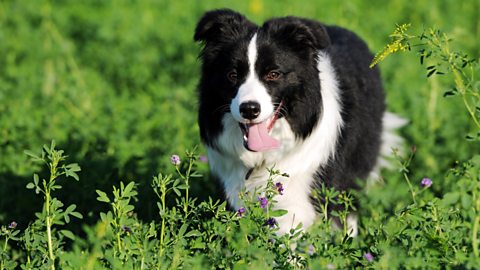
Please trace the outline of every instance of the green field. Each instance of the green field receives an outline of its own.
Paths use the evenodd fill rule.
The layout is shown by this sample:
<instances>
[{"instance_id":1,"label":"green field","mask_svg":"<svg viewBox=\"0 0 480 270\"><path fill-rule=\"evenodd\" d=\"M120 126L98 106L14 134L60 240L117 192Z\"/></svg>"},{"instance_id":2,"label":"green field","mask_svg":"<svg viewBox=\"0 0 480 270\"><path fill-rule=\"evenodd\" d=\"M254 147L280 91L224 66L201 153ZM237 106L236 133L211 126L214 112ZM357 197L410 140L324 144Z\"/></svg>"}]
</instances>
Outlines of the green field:
<instances>
[{"instance_id":1,"label":"green field","mask_svg":"<svg viewBox=\"0 0 480 270\"><path fill-rule=\"evenodd\" d=\"M0 227L0 270L22 266L26 269L48 268L69 269L192 269L219 268L252 269L285 268L336 269L369 267L391 269L402 268L474 268L480 264L480 156L480 127L475 123L480 117L479 66L480 0L406 1L286 1L276 0L222 1L93 1L17 1L0 0ZM262 223L264 213L256 209L254 200L246 217L240 218L212 202L222 197L204 162L196 162L195 170L203 177L192 177L187 194L182 180L179 188L171 191L163 201L157 196L162 180L157 178L157 189L152 188L152 178L160 173L179 177L170 161L171 154L179 154L182 160L179 170L184 175L188 169L185 152L197 147L196 155L206 155L199 138L196 120L196 86L199 76L199 44L193 43L193 34L197 21L206 10L225 7L239 11L258 24L269 18L290 15L312 18L351 29L365 40L373 52L380 52L391 40L389 36L398 24L411 23L408 34L418 36L432 28L441 30L440 41L413 38L410 52L390 55L379 64L387 96L388 110L410 120L409 124L397 132L405 139L405 150L392 170L383 172L383 180L354 196L362 204L359 237L351 240L339 231L330 230L329 220L322 220L300 239L278 237ZM45 207L46 195L37 189L37 185L26 187L35 174L48 182L50 174L48 166L32 159L24 150L40 155L43 144L50 146L51 141L68 156L61 164L77 163L81 169L67 168L67 172L77 172L80 181L71 181L63 175L54 181L63 188L52 190L53 196L65 204L56 208L65 210L73 203L84 218L51 223L53 236L47 237L47 220L52 217ZM121 211L95 191L105 191L112 200L112 186L119 187L121 181L132 190L115 196ZM427 176L434 184L428 188L421 188L420 181ZM297 242L297 250L284 248L293 242ZM426 48L423 65L418 52ZM416 150L410 163L409 158L413 145ZM56 218L66 219L59 211ZM443 32L451 39L445 42ZM364 257L371 253L372 261ZM459 69L451 68L459 62Z\"/></svg>"}]
</instances>

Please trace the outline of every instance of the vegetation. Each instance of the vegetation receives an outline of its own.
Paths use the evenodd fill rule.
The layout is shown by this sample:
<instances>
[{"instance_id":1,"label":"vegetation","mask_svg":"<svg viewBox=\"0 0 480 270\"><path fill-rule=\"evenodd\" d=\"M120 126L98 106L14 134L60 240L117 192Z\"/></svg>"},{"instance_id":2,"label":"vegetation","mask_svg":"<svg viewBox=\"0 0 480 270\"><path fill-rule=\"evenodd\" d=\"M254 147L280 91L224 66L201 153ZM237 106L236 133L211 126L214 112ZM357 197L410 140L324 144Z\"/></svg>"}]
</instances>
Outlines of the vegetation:
<instances>
[{"instance_id":1,"label":"vegetation","mask_svg":"<svg viewBox=\"0 0 480 270\"><path fill-rule=\"evenodd\" d=\"M282 269L409 268L472 269L480 265L480 109L479 50L477 38L480 34L480 1L443 1L411 3L399 0L385 1L312 2L257 0L218 3L214 1L17 1L3 0L0 6L0 269L233 269ZM354 201L359 201L359 237L349 238L345 229L332 229L330 216L324 213L305 234L293 229L291 235L277 236L275 218L285 213L273 210L275 196L281 196L282 188L274 181L281 172L271 168L268 186L254 193L240 194L245 206L237 212L229 211L208 171L207 161L198 136L195 93L199 64L196 58L200 47L192 41L194 25L204 11L225 6L238 10L257 23L273 16L294 15L314 18L351 29L365 39L373 51L379 51L373 63L380 65L387 94L388 108L411 122L398 133L405 138L406 147L393 152L393 169L382 172L383 179L357 192L343 193L323 188L314 193L324 204L343 204L351 209ZM331 216L344 220L347 212L333 212Z\"/></svg>"}]
</instances>

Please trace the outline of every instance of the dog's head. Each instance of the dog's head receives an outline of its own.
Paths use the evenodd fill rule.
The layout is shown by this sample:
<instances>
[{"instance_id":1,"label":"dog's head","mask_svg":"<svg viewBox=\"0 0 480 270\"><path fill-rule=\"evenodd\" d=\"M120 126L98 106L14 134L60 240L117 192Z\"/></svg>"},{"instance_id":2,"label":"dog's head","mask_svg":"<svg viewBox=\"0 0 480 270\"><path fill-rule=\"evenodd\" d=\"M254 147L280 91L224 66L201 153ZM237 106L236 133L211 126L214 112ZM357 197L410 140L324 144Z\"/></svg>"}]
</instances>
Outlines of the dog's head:
<instances>
[{"instance_id":1,"label":"dog's head","mask_svg":"<svg viewBox=\"0 0 480 270\"><path fill-rule=\"evenodd\" d=\"M320 88L317 65L318 52L328 46L330 41L325 29L321 24L308 20L291 17L268 20L260 28L240 14L230 10L214 10L206 13L198 23L194 37L195 41L203 42L204 47L200 55L203 65L200 86L201 111L213 113L219 111L232 114L244 133L244 144L250 151L264 151L278 147L278 142L268 135L277 119L295 113L295 106L299 104L308 105L321 103ZM306 124L310 115L305 115L296 120L294 125ZM202 132L202 138L208 135Z\"/></svg>"}]
</instances>

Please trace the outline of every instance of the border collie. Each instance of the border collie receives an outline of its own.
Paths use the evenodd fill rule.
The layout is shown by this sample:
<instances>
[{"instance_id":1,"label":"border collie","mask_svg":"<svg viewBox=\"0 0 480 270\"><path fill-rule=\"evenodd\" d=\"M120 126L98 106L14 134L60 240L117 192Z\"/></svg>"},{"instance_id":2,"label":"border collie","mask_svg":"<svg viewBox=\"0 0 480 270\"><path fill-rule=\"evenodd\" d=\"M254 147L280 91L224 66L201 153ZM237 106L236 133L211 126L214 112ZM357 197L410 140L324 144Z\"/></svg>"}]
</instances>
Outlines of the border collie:
<instances>
[{"instance_id":1,"label":"border collie","mask_svg":"<svg viewBox=\"0 0 480 270\"><path fill-rule=\"evenodd\" d=\"M234 209L241 207L239 193L244 189L250 191L265 185L268 178L267 168L273 167L290 176L277 178L284 186L284 194L276 197L278 209L285 209L289 213L277 219L280 234L287 232L301 223L305 229L314 222L316 215L315 204L311 199L311 190L323 183L340 191L357 188L356 179L365 179L378 168L382 138L384 118L391 118L399 123L399 119L385 112L384 94L378 69L369 69L372 56L365 43L353 33L340 27L324 25L316 21L294 17L275 18L267 21L259 27L240 14L227 9L206 12L198 23L194 36L195 41L202 42L203 48L200 54L202 65L199 86L199 124L201 138L206 147L212 172L222 181L227 200ZM349 217L350 235L356 235L357 231L355 218ZM387 153L392 143L383 145Z\"/></svg>"}]
</instances>

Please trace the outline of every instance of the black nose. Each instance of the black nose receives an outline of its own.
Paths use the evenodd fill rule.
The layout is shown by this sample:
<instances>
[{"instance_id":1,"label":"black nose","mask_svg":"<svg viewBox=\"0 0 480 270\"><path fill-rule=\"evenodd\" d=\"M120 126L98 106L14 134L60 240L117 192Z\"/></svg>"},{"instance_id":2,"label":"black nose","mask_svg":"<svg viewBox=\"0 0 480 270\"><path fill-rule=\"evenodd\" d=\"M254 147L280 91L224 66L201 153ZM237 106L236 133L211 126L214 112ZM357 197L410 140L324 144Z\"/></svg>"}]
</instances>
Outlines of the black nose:
<instances>
[{"instance_id":1,"label":"black nose","mask_svg":"<svg viewBox=\"0 0 480 270\"><path fill-rule=\"evenodd\" d=\"M258 102L252 101L241 103L239 108L241 116L246 119L251 120L255 119L256 118L260 115L261 110L260 105Z\"/></svg>"}]
</instances>

